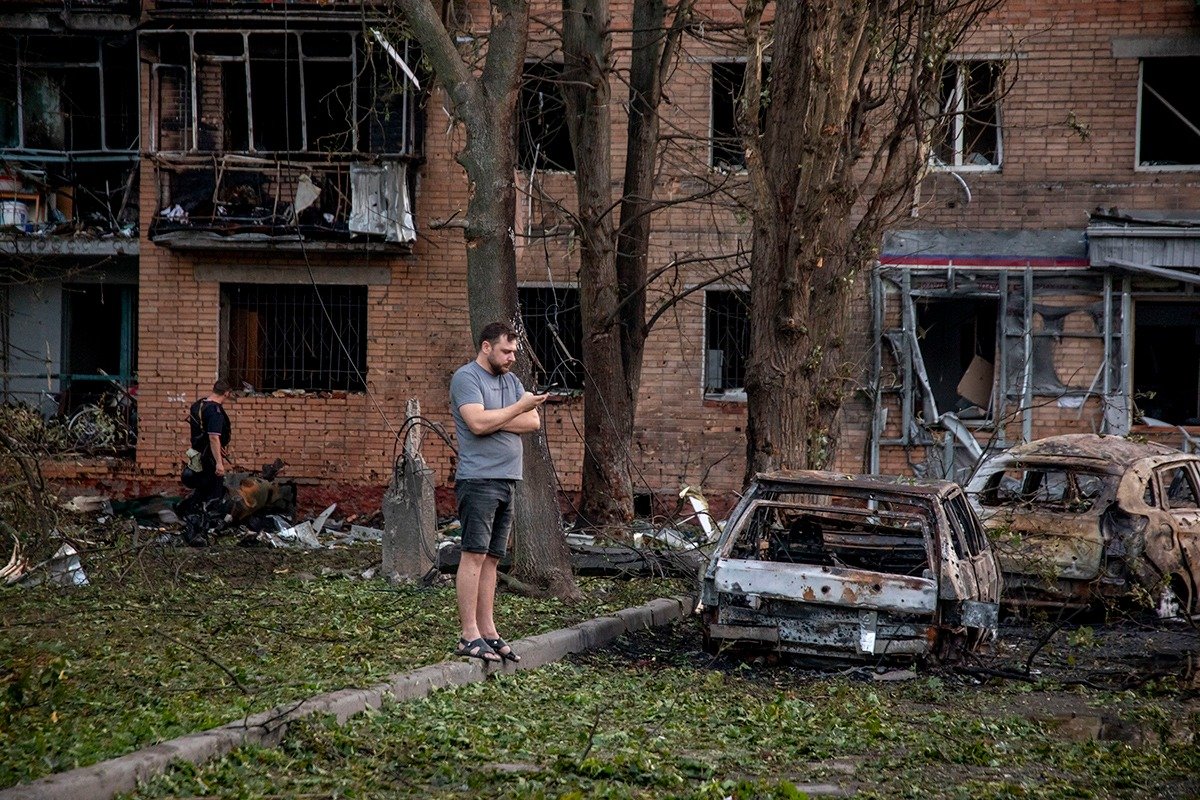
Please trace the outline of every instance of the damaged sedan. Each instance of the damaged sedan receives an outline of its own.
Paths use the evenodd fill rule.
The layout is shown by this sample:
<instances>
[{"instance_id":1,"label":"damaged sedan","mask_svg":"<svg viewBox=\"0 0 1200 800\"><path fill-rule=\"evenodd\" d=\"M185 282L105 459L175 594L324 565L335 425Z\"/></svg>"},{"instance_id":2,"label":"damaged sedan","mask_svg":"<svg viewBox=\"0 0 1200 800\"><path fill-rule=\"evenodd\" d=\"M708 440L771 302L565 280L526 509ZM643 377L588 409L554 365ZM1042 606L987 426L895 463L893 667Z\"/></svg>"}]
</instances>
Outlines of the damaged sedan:
<instances>
[{"instance_id":1,"label":"damaged sedan","mask_svg":"<svg viewBox=\"0 0 1200 800\"><path fill-rule=\"evenodd\" d=\"M1011 448L986 462L968 484L968 492L995 548L1004 575L1006 604L1058 608L1084 608L1111 600L1139 599L1166 618L1199 612L1197 582L1200 577L1200 458L1159 444L1134 442L1117 436L1073 434L1046 438Z\"/></svg>"},{"instance_id":2,"label":"damaged sedan","mask_svg":"<svg viewBox=\"0 0 1200 800\"><path fill-rule=\"evenodd\" d=\"M708 649L740 643L811 657L857 660L946 658L985 645L995 637L1002 580L983 531L962 490L955 483L809 471L762 473L754 480L731 515L702 577L700 610Z\"/></svg>"}]
</instances>

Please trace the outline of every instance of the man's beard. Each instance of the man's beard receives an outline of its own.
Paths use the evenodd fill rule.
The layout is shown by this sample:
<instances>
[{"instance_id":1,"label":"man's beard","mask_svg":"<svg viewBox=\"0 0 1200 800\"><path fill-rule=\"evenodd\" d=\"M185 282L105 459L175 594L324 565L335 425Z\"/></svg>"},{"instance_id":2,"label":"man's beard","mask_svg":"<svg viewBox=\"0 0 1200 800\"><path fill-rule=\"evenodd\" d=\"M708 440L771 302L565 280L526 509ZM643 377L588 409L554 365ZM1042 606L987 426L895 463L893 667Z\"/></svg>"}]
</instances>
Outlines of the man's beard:
<instances>
[{"instance_id":1,"label":"man's beard","mask_svg":"<svg viewBox=\"0 0 1200 800\"><path fill-rule=\"evenodd\" d=\"M497 360L493 357L489 356L488 361L495 375L504 375L511 370L511 364L505 364Z\"/></svg>"}]
</instances>

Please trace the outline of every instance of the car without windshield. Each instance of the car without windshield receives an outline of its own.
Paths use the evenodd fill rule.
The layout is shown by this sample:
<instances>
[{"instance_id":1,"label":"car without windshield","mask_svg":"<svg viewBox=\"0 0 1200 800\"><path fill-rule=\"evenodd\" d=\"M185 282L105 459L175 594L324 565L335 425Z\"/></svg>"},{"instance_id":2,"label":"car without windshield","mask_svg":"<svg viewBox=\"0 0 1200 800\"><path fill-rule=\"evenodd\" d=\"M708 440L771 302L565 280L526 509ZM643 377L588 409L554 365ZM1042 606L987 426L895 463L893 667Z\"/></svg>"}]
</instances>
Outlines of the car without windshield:
<instances>
[{"instance_id":1,"label":"car without windshield","mask_svg":"<svg viewBox=\"0 0 1200 800\"><path fill-rule=\"evenodd\" d=\"M985 462L968 483L968 494L991 539L1004 575L1006 604L1055 608L1083 608L1112 600L1141 600L1166 617L1197 613L1200 560L1200 458L1159 444L1141 443L1115 436L1072 434L1046 438L1011 448Z\"/></svg>"},{"instance_id":2,"label":"car without windshield","mask_svg":"<svg viewBox=\"0 0 1200 800\"><path fill-rule=\"evenodd\" d=\"M995 638L1001 585L998 568L983 531L961 488L950 482L811 471L762 473L752 482L728 520L701 581L700 609L709 650L730 644L751 645L809 657L864 661L941 658L980 648Z\"/></svg>"}]
</instances>

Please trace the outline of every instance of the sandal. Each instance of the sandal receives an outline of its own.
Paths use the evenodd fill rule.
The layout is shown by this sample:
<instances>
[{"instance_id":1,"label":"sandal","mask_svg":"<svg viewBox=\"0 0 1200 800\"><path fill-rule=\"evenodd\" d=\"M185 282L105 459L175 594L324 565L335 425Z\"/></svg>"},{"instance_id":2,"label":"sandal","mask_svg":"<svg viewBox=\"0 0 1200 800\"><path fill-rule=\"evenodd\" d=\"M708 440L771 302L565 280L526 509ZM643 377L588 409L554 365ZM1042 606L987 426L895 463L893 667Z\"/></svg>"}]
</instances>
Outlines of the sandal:
<instances>
[{"instance_id":1,"label":"sandal","mask_svg":"<svg viewBox=\"0 0 1200 800\"><path fill-rule=\"evenodd\" d=\"M454 653L458 656L476 658L489 663L498 663L503 660L483 637L468 641L464 638L460 638Z\"/></svg>"},{"instance_id":2,"label":"sandal","mask_svg":"<svg viewBox=\"0 0 1200 800\"><path fill-rule=\"evenodd\" d=\"M521 662L521 658L501 637L491 638L484 637L484 640L491 649L504 660L516 663ZM507 652L504 651L507 647Z\"/></svg>"}]
</instances>

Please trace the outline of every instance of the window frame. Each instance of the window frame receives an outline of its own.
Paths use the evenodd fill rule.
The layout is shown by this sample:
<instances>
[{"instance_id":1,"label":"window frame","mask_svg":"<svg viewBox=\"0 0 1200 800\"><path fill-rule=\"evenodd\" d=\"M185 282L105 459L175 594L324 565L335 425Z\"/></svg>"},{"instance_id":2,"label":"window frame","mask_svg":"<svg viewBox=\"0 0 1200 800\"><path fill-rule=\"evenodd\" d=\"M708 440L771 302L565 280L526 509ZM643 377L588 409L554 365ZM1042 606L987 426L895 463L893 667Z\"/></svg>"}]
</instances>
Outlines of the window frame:
<instances>
[{"instance_id":1,"label":"window frame","mask_svg":"<svg viewBox=\"0 0 1200 800\"><path fill-rule=\"evenodd\" d=\"M715 292L741 294L745 297L747 336L749 336L750 312L750 291L721 284L707 286L703 291L702 318L703 333L701 340L702 346L700 377L700 386L702 395L705 400L746 403L747 397L745 385L730 388L719 391L709 390L708 371L709 331L709 294ZM749 346L743 354L743 378L749 354Z\"/></svg>"},{"instance_id":2,"label":"window frame","mask_svg":"<svg viewBox=\"0 0 1200 800\"><path fill-rule=\"evenodd\" d=\"M186 41L186 53L172 53L179 58L162 58L150 66L148 122L149 148L152 152L179 156L204 155L215 153L285 155L324 159L368 155L395 158L418 157L421 147L419 111L420 94L409 77L398 70L388 54L369 57L371 37L362 31L264 28L231 31L191 28L144 33L161 49L168 40ZM205 64L241 64L245 77L245 105L247 149L216 148L205 145L200 123L203 116L200 70ZM297 96L300 140L289 149L258 149L265 135L254 130L255 111L253 69L282 62L284 71L290 70L293 58L298 77ZM331 64L348 65L352 81L347 90L350 105L346 140L350 149L322 149L309 131L310 109L305 77L309 70ZM179 121L182 148L164 149L164 73L178 73L181 102L186 106ZM376 112L400 114L402 145L399 151L374 145ZM210 55L198 51L197 37L214 38L224 35L241 38L241 53ZM276 35L289 42L286 59L258 58L252 55L252 38L259 42ZM306 53L306 41L311 48L313 37L346 38L350 44L346 55L331 55L322 52ZM384 68L404 87L389 105L382 104L375 87ZM417 60L420 54L415 42L406 38L395 45L406 64ZM369 93L373 107L365 109L361 94Z\"/></svg>"},{"instance_id":3,"label":"window frame","mask_svg":"<svg viewBox=\"0 0 1200 800\"><path fill-rule=\"evenodd\" d=\"M1004 61L1000 59L963 56L947 58L944 69L952 67L955 71L955 84L954 97L958 99L952 111L945 106L939 108L936 123L944 121L952 127L954 143L954 163L945 163L936 154L936 143L931 143L929 160L933 171L964 173L994 173L1002 171L1004 162L1004 146L1002 105L998 96L992 103L995 118L996 160L994 164L984 165L964 163L964 134L967 102L965 88L965 78L971 66L978 64L994 64L997 68L997 79L1003 78ZM999 91L1000 85L992 87L994 93Z\"/></svg>"},{"instance_id":4,"label":"window frame","mask_svg":"<svg viewBox=\"0 0 1200 800\"><path fill-rule=\"evenodd\" d=\"M227 375L237 384L245 379L243 375L233 373L234 293L240 290L252 290L264 297L274 289L274 299L281 300L279 289L289 289L299 293L304 290L320 290L346 291L348 298L356 289L361 295L361 325L356 348L361 364L356 361L350 353L341 352L339 359L345 361L344 368L347 378L344 385L335 386L331 373L326 373L329 378L327 386L310 388L302 386L268 386L260 375L258 385L254 385L254 392L269 394L280 390L286 394L310 395L323 392L345 392L349 394L365 394L369 387L371 336L371 286L364 284L338 283L266 283L251 281L222 281L219 285L219 310L218 353L221 375ZM316 304L326 324L336 327L338 320L328 320L326 305L328 298L322 296ZM341 332L335 329L325 334L334 336L335 349L350 350ZM260 370L265 374L269 359L264 348ZM302 372L303 366L292 364L292 368Z\"/></svg>"},{"instance_id":5,"label":"window frame","mask_svg":"<svg viewBox=\"0 0 1200 800\"><path fill-rule=\"evenodd\" d=\"M529 58L523 63L519 86L515 122L516 145L517 155L515 165L516 170L528 175L533 173L573 175L577 170L574 149L570 141L566 102L559 85L545 75L529 76L530 67L544 68L549 67L558 69L557 80L561 81L565 65L562 61L546 59ZM561 130L567 141L567 151L571 157L570 168L546 160L547 156L539 155L531 166L524 162L523 142L526 127L525 122L525 93L526 83L530 78L551 83L558 91L563 113Z\"/></svg>"},{"instance_id":6,"label":"window frame","mask_svg":"<svg viewBox=\"0 0 1200 800\"><path fill-rule=\"evenodd\" d=\"M16 138L14 143L3 148L15 153L40 154L70 153L74 154L133 155L138 153L137 136L141 119L140 108L132 108L128 122L135 138L127 147L110 145L110 138L116 134L109 131L109 123L116 112L109 108L111 102L110 65L118 56L107 49L121 38L97 33L66 33L69 37L92 40L95 44L97 57L93 60L73 59L66 57L40 60L26 57L31 39L47 39L55 35L40 31L27 36L18 31L5 31L0 34L11 44L13 57L12 68L13 88L12 103ZM98 119L96 125L97 147L75 147L65 140L62 148L35 146L29 143L29 99L25 95L27 77L58 72L64 74L72 70L94 73ZM132 45L129 54L131 60L126 66L141 84L138 46ZM73 125L71 131L64 131L64 137L70 138L74 132Z\"/></svg>"},{"instance_id":7,"label":"window frame","mask_svg":"<svg viewBox=\"0 0 1200 800\"><path fill-rule=\"evenodd\" d=\"M1153 57L1144 56L1138 59L1138 83L1135 125L1134 158L1134 170L1138 172L1195 172L1200 171L1200 142L1197 143L1197 161L1190 164L1145 164L1142 160L1142 143L1145 88L1145 63ZM1192 58L1200 66L1200 56L1178 56L1178 58ZM1168 60L1170 56L1159 56L1154 58ZM1200 140L1200 134L1196 135Z\"/></svg>"},{"instance_id":8,"label":"window frame","mask_svg":"<svg viewBox=\"0 0 1200 800\"><path fill-rule=\"evenodd\" d=\"M573 308L578 319L580 340L582 346L582 329L583 325L580 290L579 286L573 283L527 282L519 282L518 287L518 303L521 310L522 323L531 348L533 347L533 341L529 334L529 327L526 321L525 304L520 293L524 291L551 291L555 293L563 292L574 292L577 301L573 306L566 304L567 309ZM552 377L554 382L562 384L548 391L550 395L567 397L579 395L583 392L586 374L565 373L556 367L550 369L550 373L547 377ZM577 377L579 385L568 385L556 375L567 374L572 378ZM581 359L583 354L577 353L575 357ZM550 367L544 362L543 367ZM525 387L530 390L535 387Z\"/></svg>"}]
</instances>

